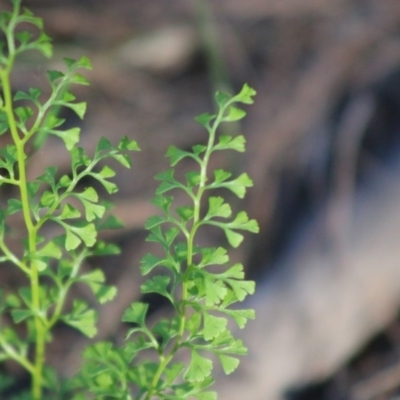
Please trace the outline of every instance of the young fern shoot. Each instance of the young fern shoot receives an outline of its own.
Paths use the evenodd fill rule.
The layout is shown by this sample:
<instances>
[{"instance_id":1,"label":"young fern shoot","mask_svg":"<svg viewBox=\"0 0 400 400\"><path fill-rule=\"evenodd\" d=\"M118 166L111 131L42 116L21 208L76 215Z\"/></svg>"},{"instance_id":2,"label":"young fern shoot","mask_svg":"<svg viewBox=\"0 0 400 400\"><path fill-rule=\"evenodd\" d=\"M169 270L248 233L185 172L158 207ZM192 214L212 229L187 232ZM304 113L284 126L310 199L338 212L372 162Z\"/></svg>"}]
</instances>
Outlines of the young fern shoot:
<instances>
[{"instance_id":1,"label":"young fern shoot","mask_svg":"<svg viewBox=\"0 0 400 400\"><path fill-rule=\"evenodd\" d=\"M217 92L217 114L202 114L196 119L208 133L207 144L193 146L191 151L183 151L172 145L167 152L171 168L155 176L160 182L153 202L162 212L148 219L145 226L150 232L147 240L160 244L162 257L147 253L141 261L141 273L152 276L140 287L143 294L159 294L170 302L174 313L171 318L162 318L150 326L148 319L148 303L134 302L125 312L121 320L130 325L124 347L116 347L107 342L99 342L85 349L83 366L74 378L66 382L58 376L55 370L45 365L46 349L56 325L61 322L74 328L91 338L96 335L96 311L80 298L70 298L70 288L77 283L87 284L100 303L112 300L117 292L116 288L105 284L105 274L98 268L83 273L82 266L86 257L116 254L119 248L97 239L99 230L121 227L120 222L108 214L110 203L101 200L94 185L102 187L111 195L119 189L112 179L115 173L104 161L111 158L128 168L132 165L127 152L139 150L136 142L123 137L115 147L107 138L100 139L91 157L79 145L79 127L64 129L64 121L58 114L59 108L69 108L83 119L87 104L77 101L70 89L73 84L87 85L89 81L77 71L92 68L86 56L78 60L65 59L65 72L47 71L50 95L35 87L14 93L11 86L11 76L17 57L23 52L36 50L48 57L53 53L50 39L43 31L42 20L21 7L21 0L11 0L12 11L0 11L0 132L9 144L0 149L0 190L8 186L7 201L0 199L0 263L3 268L14 268L22 273L26 283L15 291L5 288L0 289L0 367L3 372L3 362L14 362L24 369L31 379L30 391L17 394L18 400L73 399L173 400L188 399L212 400L218 397L210 388L214 380L212 370L214 360L218 359L226 374L233 372L239 364L238 356L246 354L246 348L228 329L229 317L242 329L254 315L254 310L230 307L255 291L255 282L245 280L242 264L229 265L228 250L223 247L200 247L198 241L198 230L206 226L222 229L230 246L238 247L243 239L242 231L258 232L258 224L243 211L233 215L231 207L219 193L225 188L242 199L252 182L246 172L234 178L230 172L220 169L210 171L209 162L214 153L226 150L244 152L245 137L219 134L221 123L240 120L246 115L236 104L252 104L255 91L246 84L235 97ZM70 173L61 175L55 166L46 167L37 177L30 179L28 172L30 151L42 147L49 134L62 140L71 159ZM186 174L183 180L175 177L176 166L184 159L190 159L197 168ZM172 194L181 190L187 195L188 205L178 207ZM23 223L20 231L10 233L11 219L18 215ZM0 375L0 395L11 380ZM60 229L52 236L47 229L50 224ZM183 364L186 355L190 360Z\"/></svg>"},{"instance_id":2,"label":"young fern shoot","mask_svg":"<svg viewBox=\"0 0 400 400\"><path fill-rule=\"evenodd\" d=\"M0 149L0 187L8 186L11 194L0 206L0 262L20 270L25 276L26 287L20 287L18 291L0 290L0 364L11 360L23 367L30 376L31 384L30 394L26 393L18 399L43 400L46 392L51 399L62 397L59 391L59 380L53 370L45 366L46 347L51 338L52 328L60 322L70 325L91 338L96 334L96 311L80 299L73 299L72 309L66 309L66 300L71 287L79 281L87 284L101 303L111 300L116 295L116 288L104 285L105 277L101 270L94 270L85 274L80 271L85 258L94 255L114 254L119 250L113 245L108 245L96 239L98 231L105 228L114 228L122 226L117 220L106 213L110 204L101 201L94 187L88 185L83 189L79 187L82 180L88 178L101 184L110 195L119 188L110 180L115 174L111 167L97 165L107 158L113 158L129 169L131 161L126 153L131 150L138 150L136 143L124 137L115 148L105 137L100 140L92 157L87 156L83 149L77 146L80 131L78 127L63 129L64 120L57 116L57 110L61 107L68 107L82 119L86 110L86 103L76 101L69 87L74 84L87 85L88 81L77 70L92 68L86 56L79 60L65 59L66 72L48 71L47 75L50 87L50 94L47 98L38 87L14 93L11 87L11 75L17 58L21 53L36 50L48 57L53 53L50 39L43 31L43 22L29 11L21 8L21 0L13 0L11 12L0 12L0 29L6 40L0 40L0 135L6 136L5 141L11 143ZM71 174L59 176L56 167L50 166L34 179L28 180L28 165L31 146L40 135L44 138L52 134L62 140L71 158ZM17 240L22 250L16 252L11 245L17 234L10 235L9 220L19 214L24 226ZM49 223L59 225L63 234L49 238L43 231ZM11 382L0 377L0 391ZM4 315L11 316L13 324L4 324ZM25 30L27 26L37 29L35 34Z\"/></svg>"},{"instance_id":3,"label":"young fern shoot","mask_svg":"<svg viewBox=\"0 0 400 400\"><path fill-rule=\"evenodd\" d=\"M234 338L228 327L228 317L232 318L240 328L244 328L248 319L254 318L254 310L231 308L233 304L243 301L247 295L255 292L255 282L244 280L244 272L241 263L223 268L230 261L225 247L200 247L196 242L198 230L205 225L222 229L230 246L238 247L243 239L242 231L258 232L258 224L243 211L232 217L232 208L220 195L214 195L215 189L228 189L240 198L244 197L247 188L253 184L246 172L233 179L230 172L220 169L214 170L210 175L209 166L210 157L215 153L226 150L244 152L246 139L241 135L234 137L217 133L220 123L241 120L246 112L236 107L237 103L252 104L255 91L245 84L239 94L232 96L217 91L216 97L218 112L213 115L204 113L195 119L206 129L208 136L207 145L194 145L191 151L184 151L172 145L167 152L171 168L157 175L156 179L161 181L153 202L163 213L148 218L145 227L151 232L146 240L159 243L162 248L163 256L148 254L141 261L142 275L153 274L141 287L142 294L156 293L166 298L173 305L174 315L170 318L163 318L150 327L146 320L148 304L135 301L124 314L121 320L134 325L128 332L124 348L113 348L110 343L99 343L87 349L83 356L86 360L81 374L77 380L95 394L95 399L106 399L110 398L147 400L156 399L189 399L211 400L217 398L217 394L207 388L214 382L212 375L213 359L217 358L226 374L232 373L239 364L238 356L246 354L247 350L242 341ZM186 173L184 181L175 178L175 169L179 162L188 158L193 160L198 169ZM173 191L184 191L191 205L174 207ZM139 353L153 348L158 358L157 362L143 360ZM186 366L178 360L184 348L189 352L190 362ZM217 273L215 266L220 266Z\"/></svg>"}]
</instances>

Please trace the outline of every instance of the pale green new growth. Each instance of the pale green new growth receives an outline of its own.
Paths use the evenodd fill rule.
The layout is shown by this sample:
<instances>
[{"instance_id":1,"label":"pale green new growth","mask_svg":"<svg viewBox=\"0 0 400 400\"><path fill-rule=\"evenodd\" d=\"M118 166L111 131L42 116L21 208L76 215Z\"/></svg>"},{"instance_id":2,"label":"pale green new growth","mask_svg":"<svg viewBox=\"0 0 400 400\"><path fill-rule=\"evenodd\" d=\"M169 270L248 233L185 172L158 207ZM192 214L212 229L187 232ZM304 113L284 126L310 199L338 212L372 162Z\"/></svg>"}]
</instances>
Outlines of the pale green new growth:
<instances>
[{"instance_id":1,"label":"pale green new growth","mask_svg":"<svg viewBox=\"0 0 400 400\"><path fill-rule=\"evenodd\" d=\"M143 275L153 275L140 286L143 294L153 293L166 297L174 312L170 318L163 318L149 326L147 319L148 303L134 302L121 317L130 326L122 349L105 342L96 343L85 350L82 368L73 379L65 383L51 368L45 368L45 351L55 324L62 321L90 337L96 336L96 312L80 298L73 299L69 308L65 307L70 288L78 282L86 283L101 304L113 300L118 288L107 285L104 273L99 268L83 273L80 266L88 256L117 254L118 247L97 240L99 229L120 228L121 223L109 215L110 203L102 201L93 186L80 189L80 181L87 178L102 185L109 194L115 193L119 188L110 180L116 173L101 161L112 158L129 169L132 163L126 152L140 150L135 142L123 137L116 147L103 137L90 157L78 146L80 129L76 127L65 130L57 111L66 106L83 119L87 104L78 102L70 90L74 84L86 85L89 81L77 71L92 68L86 56L78 60L65 59L65 71L47 71L50 93L46 97L38 87L12 93L10 79L16 57L26 51L37 50L49 57L52 53L51 41L43 31L42 21L20 5L21 0L12 0L12 12L0 12L0 29L5 37L0 42L0 135L9 135L11 143L0 150L0 186L12 186L16 189L0 211L0 261L21 270L28 284L16 293L3 290L0 294L0 315L10 315L14 324L5 324L5 318L0 318L0 361L13 360L26 370L32 379L31 392L18 395L18 399L122 399L126 400L185 399L213 400L218 395L208 388L213 384L213 363L217 359L226 374L232 373L239 364L238 356L246 354L246 347L228 330L228 317L240 328L244 328L248 319L254 318L254 310L231 308L233 304L242 301L255 290L254 282L245 280L242 264L229 265L228 251L223 247L199 247L196 236L200 229L222 228L229 246L238 247L243 239L243 231L258 232L257 222L249 218L243 210L235 214L223 196L222 188L242 199L253 182L245 172L234 178L230 172L220 169L209 171L209 161L213 154L224 150L245 151L245 138L241 135L234 137L217 133L221 123L241 120L246 114L238 105L252 103L255 91L247 85L235 96L217 92L216 97L218 108L217 114L203 114L195 118L209 134L206 143L193 146L191 151L184 151L172 145L167 152L171 168L155 176L160 182L153 202L162 212L149 218L145 226L149 233L147 240L158 243L162 249L162 256L148 254L143 257L140 267ZM51 134L62 140L71 158L71 174L61 176L52 165L33 180L27 180L28 148L40 147ZM12 214L20 214L26 231L19 239L21 251L11 250L8 224ZM175 177L175 169L182 159L191 159L193 167L181 181ZM43 228L50 223L59 225L64 234L54 237L45 237ZM187 196L187 205L175 206L173 193L183 191ZM0 392L13 382L9 378L0 376ZM23 30L27 23L37 28L35 34ZM187 366L179 361L185 354L190 357ZM152 352L156 357L145 358L143 350ZM25 329L15 329L17 324L22 324Z\"/></svg>"},{"instance_id":2,"label":"pale green new growth","mask_svg":"<svg viewBox=\"0 0 400 400\"><path fill-rule=\"evenodd\" d=\"M207 145L194 145L191 151L183 151L172 145L167 152L171 168L155 176L161 182L152 203L162 210L162 214L150 217L145 226L151 232L146 240L160 243L165 256L145 255L141 262L141 271L145 276L157 267L159 273L141 285L141 293L156 293L167 298L173 307L175 314L171 319L162 319L151 327L147 325L146 317L149 305L142 303L133 303L124 314L122 320L133 325L126 335L127 342L123 349L114 348L108 343L98 343L86 351L83 373L77 381L83 387L89 387L97 399L109 398L128 399L135 393L135 399L217 399L217 393L207 390L213 382L212 373L214 358L208 356L214 353L226 374L232 373L239 364L238 356L246 354L246 348L240 340L236 340L228 328L228 317L232 318L239 328L244 328L248 319L254 318L254 310L231 308L231 305L254 293L254 282L244 280L243 265L235 264L217 272L209 267L229 264L228 252L224 247L207 248L196 246L196 234L201 227L209 225L223 229L229 244L235 248L243 241L243 234L237 231L258 232L258 224L242 211L233 216L232 208L222 197L213 195L214 189L226 188L242 199L248 187L253 183L246 173L234 179L231 173L220 169L212 172L208 171L209 160L213 153L222 150L244 151L245 137L217 136L217 129L222 122L239 120L245 116L245 112L237 107L237 103L251 104L255 91L246 85L239 94L232 97L223 93L216 93L218 113L214 115L202 114L196 119L208 132ZM192 159L197 169L186 173L184 182L175 178L174 167L184 158ZM170 193L177 190L185 192L190 203L185 206L174 207L174 198ZM158 362L147 362L140 356L141 351L153 349L158 356ZM178 362L179 355L185 348L190 354L190 364L186 366Z\"/></svg>"}]
</instances>

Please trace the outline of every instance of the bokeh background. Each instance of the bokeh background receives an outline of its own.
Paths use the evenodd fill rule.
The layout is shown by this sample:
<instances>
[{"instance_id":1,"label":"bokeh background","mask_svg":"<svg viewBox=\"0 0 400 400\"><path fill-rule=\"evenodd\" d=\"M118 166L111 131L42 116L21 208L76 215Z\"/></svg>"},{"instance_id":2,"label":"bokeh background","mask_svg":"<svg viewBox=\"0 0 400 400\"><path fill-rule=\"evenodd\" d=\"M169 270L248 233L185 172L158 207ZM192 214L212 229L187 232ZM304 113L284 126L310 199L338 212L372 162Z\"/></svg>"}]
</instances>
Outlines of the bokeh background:
<instances>
[{"instance_id":1,"label":"bokeh background","mask_svg":"<svg viewBox=\"0 0 400 400\"><path fill-rule=\"evenodd\" d=\"M125 228L106 237L123 248L121 257L92 260L84 267L103 266L109 280L120 288L117 300L100 309L99 339L122 340L119 317L130 302L140 297L139 259L151 249L142 224L155 210L149 203L157 184L152 176L169 166L164 155L170 143L185 149L205 139L205 134L192 118L201 112L212 111L214 90L237 91L246 81L259 92L243 123L230 129L246 134L248 151L244 154L228 154L213 160L213 165L236 171L247 171L255 182L243 206L261 225L260 235L247 235L245 245L232 253L232 258L245 263L248 277L258 281L258 292L247 304L256 309L257 317L241 335L251 350L236 373L226 378L221 375L217 385L221 400L345 400L397 399L400 394L400 251L400 1L392 0L23 0L23 4L44 20L47 33L54 38L55 56L51 61L31 55L20 60L13 77L15 90L23 90L32 85L46 88L45 70L62 68L62 57L89 56L95 69L87 74L92 86L75 88L77 99L88 102L88 114L83 122L63 109L68 124L82 127L81 146L92 152L101 135L116 141L125 135L138 141L142 151L133 155L133 170L118 170L116 180L121 190L113 197L115 214L125 222ZM59 326L47 360L68 377L78 364L86 340L67 327ZM61 142L49 139L44 148L31 156L29 175L34 178L47 165L54 165L67 174L70 160ZM3 266L0 271L1 286L19 286L22 278ZM225 242L219 232L207 232L198 240L215 246ZM165 312L163 303L150 297L154 317ZM78 294L92 300L84 287L76 287ZM12 372L23 381L23 373L15 368ZM0 11L9 6L5 0L0 0Z\"/></svg>"}]
</instances>

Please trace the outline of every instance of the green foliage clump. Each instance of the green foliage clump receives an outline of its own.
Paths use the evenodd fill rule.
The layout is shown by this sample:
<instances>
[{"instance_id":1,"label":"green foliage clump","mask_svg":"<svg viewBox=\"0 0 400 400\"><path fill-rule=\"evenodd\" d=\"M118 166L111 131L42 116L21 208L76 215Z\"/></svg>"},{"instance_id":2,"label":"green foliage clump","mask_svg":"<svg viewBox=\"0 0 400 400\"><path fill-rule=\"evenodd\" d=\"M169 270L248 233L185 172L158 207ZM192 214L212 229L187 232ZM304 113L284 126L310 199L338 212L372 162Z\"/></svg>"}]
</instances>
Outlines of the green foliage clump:
<instances>
[{"instance_id":1,"label":"green foliage clump","mask_svg":"<svg viewBox=\"0 0 400 400\"><path fill-rule=\"evenodd\" d=\"M97 342L84 350L81 370L66 383L51 369L45 366L45 354L54 326L60 322L70 325L90 338L96 335L96 311L80 298L72 298L72 307L66 307L71 287L77 283L86 283L100 303L113 300L118 288L107 285L103 271L96 269L84 273L81 265L87 257L117 254L119 249L98 239L98 232L103 229L119 228L122 224L109 213L110 203L102 200L93 186L80 187L82 180L88 177L113 195L119 188L111 179L116 174L103 160L114 159L127 168L132 167L128 152L139 150L137 143L125 137L114 147L107 138L100 139L93 155L89 156L79 145L79 127L64 129L64 120L58 116L59 107L67 107L83 119L87 104L77 101L70 89L74 85L86 85L89 81L78 71L92 68L86 56L78 60L65 59L65 72L47 71L51 94L46 97L38 87L13 93L10 79L17 55L35 49L50 58L52 52L51 40L43 31L42 20L21 7L20 0L12 0L12 11L0 13L0 27L5 39L0 41L0 135L8 135L10 144L0 149L0 186L12 186L10 198L0 205L0 261L18 269L25 275L27 285L14 292L3 289L0 293L0 364L10 360L22 366L31 376L31 390L18 399L139 399L217 399L216 393L208 389L213 382L213 359L218 359L225 373L231 374L239 364L238 356L246 354L246 347L228 330L228 317L243 329L248 319L254 318L254 310L233 308L233 304L242 301L255 290L254 282L245 280L242 264L229 265L228 249L221 247L201 247L196 242L198 230L205 226L222 229L230 246L238 247L243 239L242 231L258 232L258 224L243 211L235 214L220 193L224 188L242 199L252 182L246 172L237 177L222 169L209 171L209 162L212 155L224 150L245 151L245 137L218 134L221 123L241 120L246 114L237 104L252 104L255 91L247 85L234 97L217 91L216 100L219 110L214 114L202 114L196 119L205 129L208 135L207 143L193 146L190 152L171 146L166 153L171 167L155 177L160 183L153 202L162 212L148 219L145 226L149 233L147 240L161 245L161 255L148 254L141 260L141 273L151 277L140 286L142 294L156 294L168 300L173 311L171 318L163 318L150 325L147 318L148 304L136 301L123 313L122 320L130 326L124 346L117 347L107 342ZM63 141L71 159L70 175L60 175L54 166L47 167L37 178L28 181L29 148L43 145L48 135L55 135ZM18 240L22 247L20 254L12 250L15 235L10 233L9 220L15 214L22 215L24 231ZM183 159L190 159L195 167L181 179L175 178L177 166ZM50 223L59 225L61 234L53 237L46 236L44 228ZM184 191L188 200L186 205L177 206L173 196L175 191ZM0 391L11 384L11 377L0 377ZM34 26L37 33L22 29L28 25ZM13 323L6 323L8 315Z\"/></svg>"}]
</instances>

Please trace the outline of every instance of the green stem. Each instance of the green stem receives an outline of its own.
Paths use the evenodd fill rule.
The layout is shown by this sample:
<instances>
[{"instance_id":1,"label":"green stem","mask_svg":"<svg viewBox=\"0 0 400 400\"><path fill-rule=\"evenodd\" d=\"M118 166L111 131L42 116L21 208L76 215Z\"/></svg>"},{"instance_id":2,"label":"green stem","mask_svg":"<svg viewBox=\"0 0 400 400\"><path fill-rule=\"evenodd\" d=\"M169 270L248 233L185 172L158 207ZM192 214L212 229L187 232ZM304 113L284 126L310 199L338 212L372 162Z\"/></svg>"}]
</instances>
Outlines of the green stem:
<instances>
[{"instance_id":1,"label":"green stem","mask_svg":"<svg viewBox=\"0 0 400 400\"><path fill-rule=\"evenodd\" d=\"M188 278L193 267L194 243L196 233L201 221L200 214L203 194L206 188L208 163L214 147L217 128L221 122L226 107L221 109L209 130L209 138L206 150L203 158L200 164L200 180L197 192L193 199L194 207L194 211L193 222L187 238L187 249L186 270L183 275L182 284L181 304L182 306L179 312L180 321L179 322L179 329L176 341L171 351L167 356L161 355L159 366L153 378L152 382L144 400L150 400L154 393L157 385L165 369L172 360L182 344L186 322L187 307L186 303L188 299Z\"/></svg>"},{"instance_id":2,"label":"green stem","mask_svg":"<svg viewBox=\"0 0 400 400\"><path fill-rule=\"evenodd\" d=\"M13 109L13 105L12 92L10 82L10 72L12 68L15 54L10 50L9 62L7 68L0 71L0 77L2 84L4 100L4 108L7 118L12 139L16 147L17 155L17 166L19 174L18 181L18 185L21 199L23 216L28 236L28 245L29 253L32 254L36 252L36 230L32 220L30 209L26 171L26 157L23 139L19 135ZM34 366L30 371L32 375L32 398L35 400L40 400L42 396L43 369L45 345L46 329L43 323L43 317L41 311L39 273L34 263L30 263L27 267L29 271L28 275L30 282L32 301L32 308L34 312L35 337L35 347Z\"/></svg>"},{"instance_id":3,"label":"green stem","mask_svg":"<svg viewBox=\"0 0 400 400\"><path fill-rule=\"evenodd\" d=\"M151 400L151 396L152 397L159 380L160 379L162 374L169 363L174 357L175 353L176 353L177 349L175 349L176 345L174 348L167 357L163 357L163 356L160 357L160 361L161 361L157 370L154 376L150 387L145 398L145 400Z\"/></svg>"}]
</instances>

